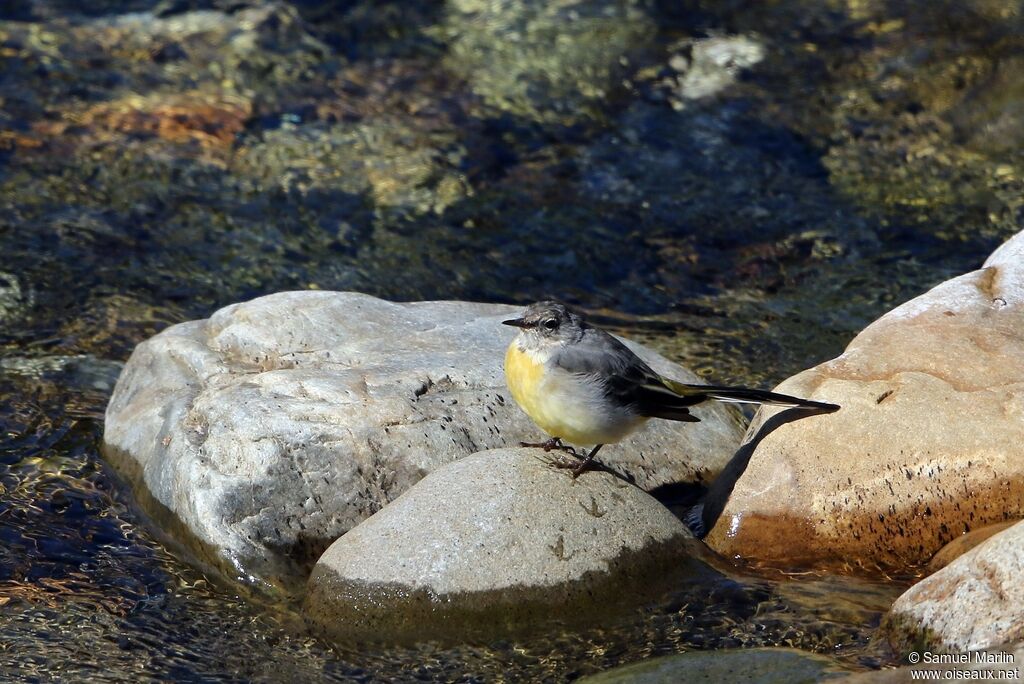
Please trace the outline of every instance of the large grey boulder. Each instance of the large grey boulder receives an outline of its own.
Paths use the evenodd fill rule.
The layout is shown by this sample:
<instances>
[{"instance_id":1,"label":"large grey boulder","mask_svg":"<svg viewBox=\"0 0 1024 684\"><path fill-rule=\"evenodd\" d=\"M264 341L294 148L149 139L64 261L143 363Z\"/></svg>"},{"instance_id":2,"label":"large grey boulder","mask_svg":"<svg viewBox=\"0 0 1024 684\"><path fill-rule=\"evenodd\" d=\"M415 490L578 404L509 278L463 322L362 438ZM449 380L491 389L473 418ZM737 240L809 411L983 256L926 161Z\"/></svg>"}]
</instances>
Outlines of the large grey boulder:
<instances>
[{"instance_id":1,"label":"large grey boulder","mask_svg":"<svg viewBox=\"0 0 1024 684\"><path fill-rule=\"evenodd\" d=\"M915 647L934 651L949 650L956 652L993 648L1000 645L1024 640L1024 522L1020 522L988 539L954 560L945 567L914 585L895 601L883 624L883 629L894 644L906 650Z\"/></svg>"},{"instance_id":2,"label":"large grey boulder","mask_svg":"<svg viewBox=\"0 0 1024 684\"><path fill-rule=\"evenodd\" d=\"M782 382L777 391L841 404L838 412L782 425L760 442L707 542L725 555L761 560L767 563L880 567L899 572L924 565L943 545L966 531L1010 518L1024 517L1024 443L1020 435L1024 411L1024 233L1019 233L994 252L980 269L951 279L884 315L857 335L842 355ZM759 411L747 434L753 435L779 411L767 406Z\"/></svg>"},{"instance_id":3,"label":"large grey boulder","mask_svg":"<svg viewBox=\"0 0 1024 684\"><path fill-rule=\"evenodd\" d=\"M552 457L537 449L517 448L481 452L449 464L427 476L407 492L334 543L322 557L311 575L306 602L307 616L326 633L348 639L399 639L491 637L532 626L549 616L586 622L601 619L617 608L635 609L658 588L704 568L689 558L698 544L685 526L653 497L608 472L588 471L576 479L551 463Z\"/></svg>"},{"instance_id":4,"label":"large grey boulder","mask_svg":"<svg viewBox=\"0 0 1024 684\"><path fill-rule=\"evenodd\" d=\"M289 292L228 306L207 319L173 326L136 347L120 377L107 410L104 443L109 458L127 475L151 513L213 563L230 565L245 578L295 586L329 544L439 466L477 451L539 440L543 435L510 399L503 380L502 359L513 332L499 321L521 310L517 307L457 302L392 303L357 293ZM600 457L647 489L669 483L708 480L720 470L738 444L741 428L725 406L698 407L701 425L654 421L623 444L606 446ZM646 349L634 348L661 373L693 382L696 376Z\"/></svg>"}]
</instances>

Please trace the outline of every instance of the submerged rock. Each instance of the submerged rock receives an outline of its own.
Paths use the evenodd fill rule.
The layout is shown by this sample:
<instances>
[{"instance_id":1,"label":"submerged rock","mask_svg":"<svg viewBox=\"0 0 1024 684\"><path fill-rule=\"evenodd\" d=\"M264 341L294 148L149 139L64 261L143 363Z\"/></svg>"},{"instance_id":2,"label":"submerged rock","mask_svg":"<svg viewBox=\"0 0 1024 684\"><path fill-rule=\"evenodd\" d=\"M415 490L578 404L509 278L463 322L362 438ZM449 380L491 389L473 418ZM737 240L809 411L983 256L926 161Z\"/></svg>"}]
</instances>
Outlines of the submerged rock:
<instances>
[{"instance_id":1,"label":"submerged rock","mask_svg":"<svg viewBox=\"0 0 1024 684\"><path fill-rule=\"evenodd\" d=\"M14 274L0 271L0 324L9 325L14 322L31 303L30 293L23 293L19 280Z\"/></svg>"},{"instance_id":2,"label":"submerged rock","mask_svg":"<svg viewBox=\"0 0 1024 684\"><path fill-rule=\"evenodd\" d=\"M946 650L957 652L992 648L1024 639L1024 523L1019 523L997 534L961 556L942 569L914 585L896 600L881 627L897 649Z\"/></svg>"},{"instance_id":3,"label":"submerged rock","mask_svg":"<svg viewBox=\"0 0 1024 684\"><path fill-rule=\"evenodd\" d=\"M489 106L518 117L545 123L572 125L588 118L600 118L610 91L622 86L616 82L631 54L648 49L656 31L656 25L641 2L620 3L601 0L561 0L549 3L525 2L482 2L478 0L454 0L446 4L446 22L432 32L449 43L447 67L466 80L470 88Z\"/></svg>"},{"instance_id":4,"label":"submerged rock","mask_svg":"<svg viewBox=\"0 0 1024 684\"><path fill-rule=\"evenodd\" d=\"M265 132L259 141L241 151L233 163L233 170L263 187L278 185L284 190L295 188L307 193L312 190L333 191L370 197L381 210L405 210L416 213L441 212L470 192L458 166L465 154L453 133L417 131L396 117L371 123L293 126Z\"/></svg>"},{"instance_id":5,"label":"submerged rock","mask_svg":"<svg viewBox=\"0 0 1024 684\"><path fill-rule=\"evenodd\" d=\"M674 53L668 65L679 74L674 80L670 80L673 107L678 109L684 107L687 100L694 100L715 95L734 83L742 71L755 65L765 58L765 46L753 36L716 36L698 39L687 39L672 48Z\"/></svg>"},{"instance_id":6,"label":"submerged rock","mask_svg":"<svg viewBox=\"0 0 1024 684\"><path fill-rule=\"evenodd\" d=\"M844 684L902 684L913 681L1012 681L1019 680L1020 663L1024 661L1024 645L1016 644L1003 647L991 653L982 652L949 654L945 653L934 653L929 656L932 662L927 662L923 658L916 664L895 668L856 673L840 680ZM953 659L965 659L964 663ZM916 657L924 655L918 651Z\"/></svg>"},{"instance_id":7,"label":"submerged rock","mask_svg":"<svg viewBox=\"0 0 1024 684\"><path fill-rule=\"evenodd\" d=\"M756 648L752 649L717 650L709 652L695 651L652 659L619 667L580 680L581 684L672 684L679 682L716 684L720 682L768 684L809 684L844 676L844 671L827 657L788 648Z\"/></svg>"},{"instance_id":8,"label":"submerged rock","mask_svg":"<svg viewBox=\"0 0 1024 684\"><path fill-rule=\"evenodd\" d=\"M799 374L779 385L779 391L841 404L838 413L785 425L766 437L759 445L708 541L721 553L776 563L827 564L836 563L901 570L921 565L952 538L972 528L1024 515L1024 455L1019 426L1024 400L1024 232L997 249L981 269L946 282L885 315L858 335L840 357ZM777 410L763 408L747 434L752 437Z\"/></svg>"},{"instance_id":9,"label":"submerged rock","mask_svg":"<svg viewBox=\"0 0 1024 684\"><path fill-rule=\"evenodd\" d=\"M300 580L327 546L439 466L480 450L539 440L543 436L505 392L502 357L513 332L499 321L521 310L511 306L448 302L397 304L355 293L293 292L268 296L219 310L209 319L176 325L136 347L108 405L104 438L106 452L127 475L156 514L218 564L227 561L245 575L271 582ZM719 472L739 441L740 431L733 413L721 405L697 408L701 425L654 421L625 442L605 447L600 458L647 490L668 483L706 481ZM659 372L680 380L696 382L696 375L635 344L634 348Z\"/></svg>"},{"instance_id":10,"label":"submerged rock","mask_svg":"<svg viewBox=\"0 0 1024 684\"><path fill-rule=\"evenodd\" d=\"M607 472L590 470L574 480L569 470L551 465L552 457L537 449L518 448L483 451L442 467L333 544L321 558L310 579L305 611L311 620L330 635L359 639L489 638L550 619L572 622L595 620L613 610L633 609L652 596L651 590L704 567L686 557L692 538L685 526L653 497Z\"/></svg>"}]
</instances>

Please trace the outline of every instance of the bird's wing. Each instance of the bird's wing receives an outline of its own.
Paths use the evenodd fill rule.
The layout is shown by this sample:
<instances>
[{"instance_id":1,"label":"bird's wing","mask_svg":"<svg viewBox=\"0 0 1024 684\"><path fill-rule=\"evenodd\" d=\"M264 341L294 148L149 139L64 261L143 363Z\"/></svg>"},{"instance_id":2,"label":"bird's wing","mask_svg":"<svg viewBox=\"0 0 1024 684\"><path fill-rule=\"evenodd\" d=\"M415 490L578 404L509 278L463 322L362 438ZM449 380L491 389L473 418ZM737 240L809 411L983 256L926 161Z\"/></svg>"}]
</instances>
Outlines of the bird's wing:
<instances>
[{"instance_id":1,"label":"bird's wing","mask_svg":"<svg viewBox=\"0 0 1024 684\"><path fill-rule=\"evenodd\" d=\"M687 409L708 400L733 403L769 404L831 412L840 408L836 405L757 389L688 384L662 377L616 338L596 328L587 328L580 343L567 345L553 357L553 362L564 371L589 376L602 383L606 395L620 405L629 407L639 415L687 421L698 421Z\"/></svg>"},{"instance_id":2,"label":"bird's wing","mask_svg":"<svg viewBox=\"0 0 1024 684\"><path fill-rule=\"evenodd\" d=\"M601 383L607 396L621 406L628 407L640 415L648 417L657 417L697 422L697 418L689 414L687 408L706 399L706 395L698 395L681 386L682 391L677 391L675 387L669 387L664 379L619 340L607 333L595 328L588 328L580 342L564 346L552 359L552 363L562 370L576 374L590 376L596 381Z\"/></svg>"}]
</instances>

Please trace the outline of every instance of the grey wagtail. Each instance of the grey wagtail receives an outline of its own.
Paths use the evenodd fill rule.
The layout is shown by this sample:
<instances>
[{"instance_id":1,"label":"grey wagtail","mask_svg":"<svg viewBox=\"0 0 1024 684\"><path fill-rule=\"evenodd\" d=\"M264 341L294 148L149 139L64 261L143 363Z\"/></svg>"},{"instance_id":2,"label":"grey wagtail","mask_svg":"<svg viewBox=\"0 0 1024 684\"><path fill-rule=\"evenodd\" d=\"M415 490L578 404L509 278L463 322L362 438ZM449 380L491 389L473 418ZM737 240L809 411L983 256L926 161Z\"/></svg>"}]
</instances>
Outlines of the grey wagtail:
<instances>
[{"instance_id":1,"label":"grey wagtail","mask_svg":"<svg viewBox=\"0 0 1024 684\"><path fill-rule=\"evenodd\" d=\"M756 389L686 384L662 377L612 335L589 324L562 304L552 301L540 301L529 306L522 317L502 322L521 329L508 348L505 358L506 381L514 399L533 421L552 438L545 442L521 445L563 450L575 455L575 450L560 443L563 439L578 445L595 445L573 471L574 479L587 469L603 444L618 442L652 418L692 422L701 420L689 412L690 407L708 400L738 403L754 403L806 408L830 412L838 410L839 406Z\"/></svg>"}]
</instances>

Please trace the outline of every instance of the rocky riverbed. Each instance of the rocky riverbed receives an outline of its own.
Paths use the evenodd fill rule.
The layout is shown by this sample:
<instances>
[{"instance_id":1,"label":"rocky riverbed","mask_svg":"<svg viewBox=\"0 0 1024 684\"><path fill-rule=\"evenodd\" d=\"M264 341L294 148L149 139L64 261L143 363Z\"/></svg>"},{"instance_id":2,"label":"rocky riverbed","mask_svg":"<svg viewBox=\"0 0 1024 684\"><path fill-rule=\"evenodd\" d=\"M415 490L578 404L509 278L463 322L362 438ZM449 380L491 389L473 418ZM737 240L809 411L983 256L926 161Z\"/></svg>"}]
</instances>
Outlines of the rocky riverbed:
<instances>
[{"instance_id":1,"label":"rocky riverbed","mask_svg":"<svg viewBox=\"0 0 1024 684\"><path fill-rule=\"evenodd\" d=\"M781 383L778 390L842 406L837 412L772 424L785 410L764 406L747 429L750 454L741 449L736 417L720 404L696 408L697 424L658 421L600 454L608 469L573 478L553 454L534 448L494 449L528 440L537 430L503 388L500 360L511 336L500 324L517 309L459 302L391 303L354 293L283 292L225 308L206 320L174 326L137 347L119 379L106 414L105 450L168 529L186 530L180 540L211 563L297 595L315 632L343 642L496 639L539 629L548 622L581 628L651 604L680 584L706 582L723 562L694 540L710 529L710 548L745 565L907 575L921 572L943 546L970 532L1021 518L1015 417L1024 386L1015 363L1024 323L1024 232L998 248L978 270L950 280L886 314L855 338L842 355ZM897 600L882 628L898 653L919 643L936 650L990 648L1020 639L1017 588L1023 572L1014 525L957 556L951 545L940 569ZM646 492L682 485L706 492L679 518ZM662 375L691 382L697 377L641 346L630 343Z\"/></svg>"},{"instance_id":2,"label":"rocky riverbed","mask_svg":"<svg viewBox=\"0 0 1024 684\"><path fill-rule=\"evenodd\" d=\"M0 632L0 673L5 679L280 681L407 679L573 679L632 663L693 673L789 666L793 681L904 663L909 648L958 648L1016 640L1014 526L977 541L990 522L1015 523L1014 416L1013 341L1012 265L994 250L1021 229L1019 13L1001 3L666 3L586 1L503 3L112 1L21 0L0 5ZM304 581L326 549L395 505L485 448L510 446L531 425L498 399L501 368L479 362L504 344L505 329L486 335L488 317L547 295L562 297L599 323L711 382L838 392L851 410L780 425L752 448L746 473L730 471L722 440L741 438L731 418L641 436L660 440L617 452L636 504L667 523L654 540L682 539L687 555L678 577L632 604L607 594L609 611L581 626L530 614L538 628L511 635L367 648L327 630L334 605L310 621ZM372 363L360 370L342 353L338 328L289 347L286 328L243 315L274 292L362 292L366 302L498 302L432 332L405 307L403 334L423 345L448 345L462 320L477 342L452 365L476 376L452 377L443 354L411 354L389 369L371 331L353 349ZM671 531L723 465L735 482L720 481L708 547ZM106 410L132 403L120 389L134 377L150 404L130 420L105 422ZM577 549L563 533L561 554L587 570L615 560L607 548ZM600 522L615 514L603 489L563 510ZM540 481L531 465L489 473L496 483ZM404 440L369 436L376 418L394 421ZM366 404L349 434L339 405ZM688 458L655 467L679 438ZM399 557L422 539L398 536L388 546ZM494 542L525 544L505 520ZM757 499L758 472L779 496ZM329 557L353 558L356 536ZM290 302L279 316L315 316ZM157 374L125 364L133 352ZM966 294L946 307L942 287ZM539 547L557 558L558 534Z\"/></svg>"}]
</instances>

